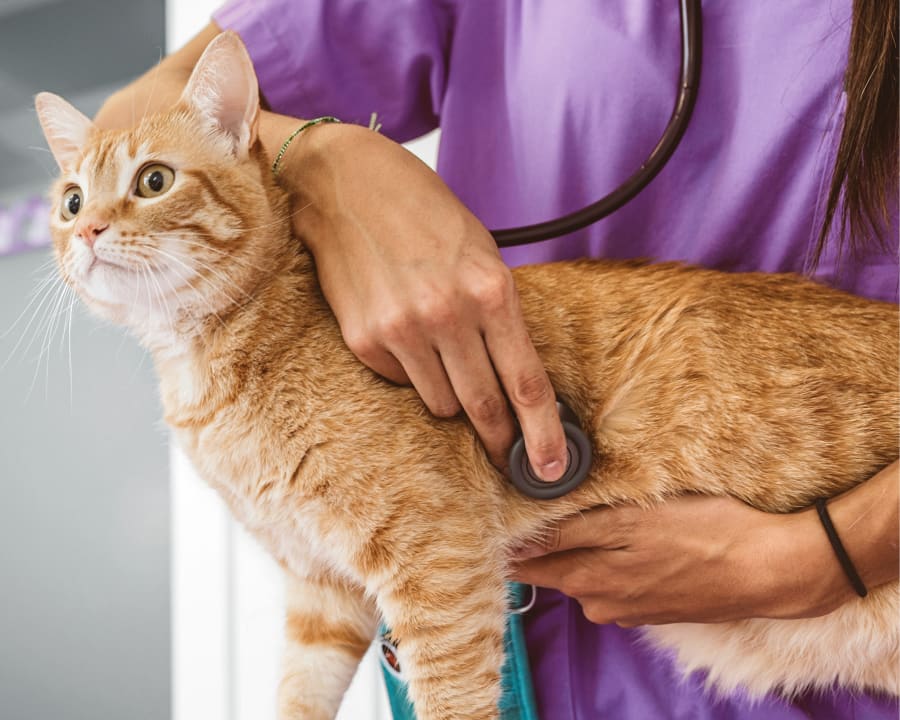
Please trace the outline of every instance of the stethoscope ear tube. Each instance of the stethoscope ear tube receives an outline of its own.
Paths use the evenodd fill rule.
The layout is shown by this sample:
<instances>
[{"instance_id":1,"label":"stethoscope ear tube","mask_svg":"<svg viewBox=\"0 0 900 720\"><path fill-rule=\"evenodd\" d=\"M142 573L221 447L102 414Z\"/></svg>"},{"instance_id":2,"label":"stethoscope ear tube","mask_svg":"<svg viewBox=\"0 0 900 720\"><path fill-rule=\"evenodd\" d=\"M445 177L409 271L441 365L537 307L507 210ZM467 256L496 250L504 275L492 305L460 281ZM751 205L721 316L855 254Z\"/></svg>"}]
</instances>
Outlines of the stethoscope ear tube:
<instances>
[{"instance_id":1,"label":"stethoscope ear tube","mask_svg":"<svg viewBox=\"0 0 900 720\"><path fill-rule=\"evenodd\" d=\"M562 402L558 401L557 407L565 434L568 454L567 467L562 477L554 482L545 482L537 476L528 460L525 449L524 438L520 435L510 450L509 459L510 481L518 490L527 496L537 499L552 499L560 497L570 492L580 485L588 475L591 464L591 446L587 436L581 428L573 411Z\"/></svg>"},{"instance_id":2,"label":"stethoscope ear tube","mask_svg":"<svg viewBox=\"0 0 900 720\"><path fill-rule=\"evenodd\" d=\"M506 247L542 241L577 231L607 216L627 203L652 181L665 165L677 147L688 125L696 100L700 79L702 44L702 16L700 0L680 0L680 12L682 43L682 60L679 90L673 111L663 135L640 168L608 195L580 210L556 219L528 226L491 230L498 247Z\"/></svg>"}]
</instances>

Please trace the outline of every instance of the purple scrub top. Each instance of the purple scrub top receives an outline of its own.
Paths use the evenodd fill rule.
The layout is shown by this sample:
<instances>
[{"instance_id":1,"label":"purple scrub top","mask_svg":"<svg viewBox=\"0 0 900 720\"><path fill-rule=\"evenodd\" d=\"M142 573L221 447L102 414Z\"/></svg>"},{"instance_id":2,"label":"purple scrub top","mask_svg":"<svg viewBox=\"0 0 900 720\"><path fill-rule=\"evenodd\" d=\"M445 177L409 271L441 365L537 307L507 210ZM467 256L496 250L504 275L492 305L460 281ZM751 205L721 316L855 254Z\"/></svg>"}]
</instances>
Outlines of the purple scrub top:
<instances>
[{"instance_id":1,"label":"purple scrub top","mask_svg":"<svg viewBox=\"0 0 900 720\"><path fill-rule=\"evenodd\" d=\"M576 210L612 190L638 167L660 136L672 111L679 75L681 41L677 0L232 0L213 16L221 27L237 30L249 48L264 94L274 111L305 118L331 114L364 125L376 111L385 134L401 142L442 127L438 170L450 187L490 229L543 221ZM677 151L658 177L636 199L603 221L565 238L503 251L511 265L587 256L682 260L724 270L805 271L820 222L845 103L841 86L850 29L851 0L706 0L703 4L703 62L699 96L692 121ZM527 620L526 631L540 714L546 720L649 719L720 720L795 720L801 718L897 720L898 702L884 697L835 691L785 702L775 696L752 703L742 696L714 699L703 692L701 674L682 680L669 658L639 643L639 631L590 624L574 601L544 589ZM822 280L855 293L896 302L898 289L897 197L893 196L886 246L841 259L834 252L836 233L815 274Z\"/></svg>"}]
</instances>

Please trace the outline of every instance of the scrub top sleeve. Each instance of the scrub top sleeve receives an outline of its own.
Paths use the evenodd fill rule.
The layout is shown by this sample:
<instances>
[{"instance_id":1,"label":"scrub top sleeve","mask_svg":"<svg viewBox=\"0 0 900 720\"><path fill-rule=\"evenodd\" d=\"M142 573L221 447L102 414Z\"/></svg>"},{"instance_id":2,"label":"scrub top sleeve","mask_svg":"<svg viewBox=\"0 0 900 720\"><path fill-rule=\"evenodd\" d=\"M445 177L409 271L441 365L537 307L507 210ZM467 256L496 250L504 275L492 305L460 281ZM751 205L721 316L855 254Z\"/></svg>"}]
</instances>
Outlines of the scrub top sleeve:
<instances>
[{"instance_id":1,"label":"scrub top sleeve","mask_svg":"<svg viewBox=\"0 0 900 720\"><path fill-rule=\"evenodd\" d=\"M383 134L402 142L424 134L438 125L445 84L446 55L450 44L451 17L445 5L435 0L404 0L390 3L355 0L232 0L214 13L213 18L220 27L236 31L244 41L254 63L263 95L273 111L307 119L330 114L344 121L367 125L373 112L377 113Z\"/></svg>"}]
</instances>

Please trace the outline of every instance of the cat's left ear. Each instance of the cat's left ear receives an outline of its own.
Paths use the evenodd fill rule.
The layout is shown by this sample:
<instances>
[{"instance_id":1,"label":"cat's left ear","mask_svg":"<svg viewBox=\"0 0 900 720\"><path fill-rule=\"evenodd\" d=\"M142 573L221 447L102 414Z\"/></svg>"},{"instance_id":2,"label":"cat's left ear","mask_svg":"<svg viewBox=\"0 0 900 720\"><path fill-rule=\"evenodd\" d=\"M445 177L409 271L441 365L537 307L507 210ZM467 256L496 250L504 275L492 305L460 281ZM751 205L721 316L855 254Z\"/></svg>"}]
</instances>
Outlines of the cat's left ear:
<instances>
[{"instance_id":1,"label":"cat's left ear","mask_svg":"<svg viewBox=\"0 0 900 720\"><path fill-rule=\"evenodd\" d=\"M75 170L82 157L82 152L93 126L93 122L60 96L48 92L41 92L35 98L35 106L46 140L57 163L62 170Z\"/></svg>"},{"instance_id":2,"label":"cat's left ear","mask_svg":"<svg viewBox=\"0 0 900 720\"><path fill-rule=\"evenodd\" d=\"M259 94L257 80L250 57L238 35L231 31L225 31L213 39L200 57L182 94L181 100L192 106L205 118L230 137L238 158L245 159L257 138L259 115Z\"/></svg>"}]
</instances>

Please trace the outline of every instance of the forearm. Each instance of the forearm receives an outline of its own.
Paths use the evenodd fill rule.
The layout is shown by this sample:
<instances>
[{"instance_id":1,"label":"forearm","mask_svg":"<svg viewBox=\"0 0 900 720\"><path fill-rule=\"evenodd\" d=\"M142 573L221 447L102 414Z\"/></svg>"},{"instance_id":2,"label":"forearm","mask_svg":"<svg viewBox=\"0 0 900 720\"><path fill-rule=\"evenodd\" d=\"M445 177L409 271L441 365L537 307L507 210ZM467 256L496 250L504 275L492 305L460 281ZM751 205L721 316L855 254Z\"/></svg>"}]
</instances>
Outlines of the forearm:
<instances>
[{"instance_id":1,"label":"forearm","mask_svg":"<svg viewBox=\"0 0 900 720\"><path fill-rule=\"evenodd\" d=\"M832 549L815 508L787 514L764 513L732 498L686 495L651 508L626 505L588 510L562 522L546 544L522 550L513 577L522 582L558 589L580 601L587 617L595 622L616 622L627 625L679 622L717 622L757 617L788 619L825 615L857 597ZM898 465L897 461L859 486L831 500L828 505L832 520L866 587L871 589L898 578Z\"/></svg>"},{"instance_id":2,"label":"forearm","mask_svg":"<svg viewBox=\"0 0 900 720\"><path fill-rule=\"evenodd\" d=\"M166 57L156 66L131 83L109 97L99 110L94 120L97 125L104 128L130 128L145 114L163 111L174 105L179 99L197 61L213 38L222 31L218 26L211 22L183 47ZM263 111L260 115L260 137L265 151L273 159L288 133L297 127L298 119Z\"/></svg>"}]
</instances>

